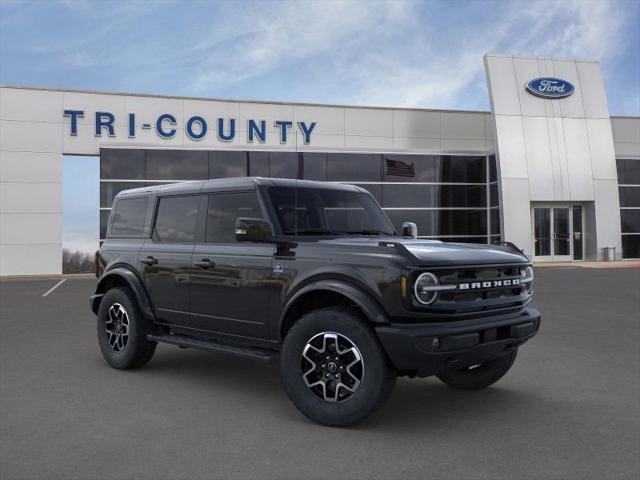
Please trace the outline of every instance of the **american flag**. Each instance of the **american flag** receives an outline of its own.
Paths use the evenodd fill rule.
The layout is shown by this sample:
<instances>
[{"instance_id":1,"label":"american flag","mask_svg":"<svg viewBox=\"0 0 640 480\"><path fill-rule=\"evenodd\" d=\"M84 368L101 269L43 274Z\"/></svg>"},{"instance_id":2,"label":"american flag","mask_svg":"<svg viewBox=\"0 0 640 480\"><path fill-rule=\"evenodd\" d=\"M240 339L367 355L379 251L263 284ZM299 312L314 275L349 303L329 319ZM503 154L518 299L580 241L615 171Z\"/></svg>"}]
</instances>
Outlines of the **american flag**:
<instances>
[{"instance_id":1,"label":"american flag","mask_svg":"<svg viewBox=\"0 0 640 480\"><path fill-rule=\"evenodd\" d=\"M415 177L414 163L409 164L402 161L385 158L386 166L386 174L388 175L410 177Z\"/></svg>"}]
</instances>

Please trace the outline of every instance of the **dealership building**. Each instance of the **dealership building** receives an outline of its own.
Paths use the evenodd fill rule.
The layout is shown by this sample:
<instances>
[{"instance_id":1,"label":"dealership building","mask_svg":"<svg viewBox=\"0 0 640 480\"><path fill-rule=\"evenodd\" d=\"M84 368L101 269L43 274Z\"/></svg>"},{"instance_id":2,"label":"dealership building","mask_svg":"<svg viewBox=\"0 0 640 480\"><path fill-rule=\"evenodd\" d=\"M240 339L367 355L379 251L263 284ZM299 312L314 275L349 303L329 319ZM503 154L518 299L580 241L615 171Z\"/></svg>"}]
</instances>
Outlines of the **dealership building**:
<instances>
[{"instance_id":1,"label":"dealership building","mask_svg":"<svg viewBox=\"0 0 640 480\"><path fill-rule=\"evenodd\" d=\"M0 87L0 275L61 273L62 231L62 168L64 155L100 156L100 238L104 236L114 196L123 189L181 181L236 176L281 177L358 184L373 194L398 230L404 221L416 222L420 238L481 243L512 241L536 262L603 260L614 250L616 258L640 258L640 117L611 117L609 113L601 69L597 61L486 54L484 60L491 108L490 112L347 106L227 100L5 86Z\"/></svg>"}]
</instances>

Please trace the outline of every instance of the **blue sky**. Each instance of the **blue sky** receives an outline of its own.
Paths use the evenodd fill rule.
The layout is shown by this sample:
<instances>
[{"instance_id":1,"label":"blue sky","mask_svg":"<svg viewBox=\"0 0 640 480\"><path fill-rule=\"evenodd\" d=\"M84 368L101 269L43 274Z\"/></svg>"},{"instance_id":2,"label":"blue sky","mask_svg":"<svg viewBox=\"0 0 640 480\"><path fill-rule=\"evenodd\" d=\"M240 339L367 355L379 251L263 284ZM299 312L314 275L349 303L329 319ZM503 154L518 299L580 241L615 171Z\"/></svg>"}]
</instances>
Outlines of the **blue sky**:
<instances>
[{"instance_id":1,"label":"blue sky","mask_svg":"<svg viewBox=\"0 0 640 480\"><path fill-rule=\"evenodd\" d=\"M295 2L263 1L122 1L0 1L0 83L8 84L243 99L461 109L489 110L482 58L483 53L518 53L557 57L597 58L602 63L611 114L640 116L640 0L470 1L333 1ZM86 162L88 172L68 167L80 177L65 176L67 186L85 183L96 170ZM66 195L71 203L80 203L83 197Z\"/></svg>"}]
</instances>

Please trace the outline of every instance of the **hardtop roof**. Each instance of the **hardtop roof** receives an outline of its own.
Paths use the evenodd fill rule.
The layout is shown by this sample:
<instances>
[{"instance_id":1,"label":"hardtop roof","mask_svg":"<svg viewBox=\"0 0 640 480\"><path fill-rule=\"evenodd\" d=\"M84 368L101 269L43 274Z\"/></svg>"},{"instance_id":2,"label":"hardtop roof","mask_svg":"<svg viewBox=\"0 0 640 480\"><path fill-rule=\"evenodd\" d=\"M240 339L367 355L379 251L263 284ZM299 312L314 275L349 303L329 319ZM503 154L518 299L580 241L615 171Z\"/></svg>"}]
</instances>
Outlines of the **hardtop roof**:
<instances>
[{"instance_id":1,"label":"hardtop roof","mask_svg":"<svg viewBox=\"0 0 640 480\"><path fill-rule=\"evenodd\" d=\"M124 190L119 193L115 198L153 194L160 195L169 195L208 192L242 190L253 189L260 185L263 186L271 186L296 188L317 188L364 192L365 190L359 187L352 185L337 183L318 181L290 179L254 177L233 177L216 179L179 182Z\"/></svg>"}]
</instances>

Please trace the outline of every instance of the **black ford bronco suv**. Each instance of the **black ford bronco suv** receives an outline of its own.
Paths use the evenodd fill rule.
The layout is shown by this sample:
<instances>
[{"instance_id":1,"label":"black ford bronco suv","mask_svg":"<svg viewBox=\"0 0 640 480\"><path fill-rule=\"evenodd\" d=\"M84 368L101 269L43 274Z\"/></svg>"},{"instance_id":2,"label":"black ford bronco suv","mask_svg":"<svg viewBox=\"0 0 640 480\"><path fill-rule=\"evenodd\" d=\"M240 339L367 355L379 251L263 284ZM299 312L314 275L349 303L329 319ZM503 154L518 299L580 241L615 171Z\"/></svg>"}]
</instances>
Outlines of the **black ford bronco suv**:
<instances>
[{"instance_id":1,"label":"black ford bronco suv","mask_svg":"<svg viewBox=\"0 0 640 480\"><path fill-rule=\"evenodd\" d=\"M98 285L89 302L97 318L97 338L105 360L116 369L141 367L151 360L158 342L185 347L247 356L266 361L279 361L284 388L295 406L315 422L336 426L356 423L375 412L389 398L398 375L424 377L433 375L454 388L481 389L499 380L512 367L519 347L539 331L540 312L526 307L532 297L533 270L527 257L512 245L489 246L418 240L415 224L406 223L400 236L372 196L360 187L319 182L262 178L231 178L134 189L119 193L115 199L105 240L96 256Z\"/></svg>"}]
</instances>

